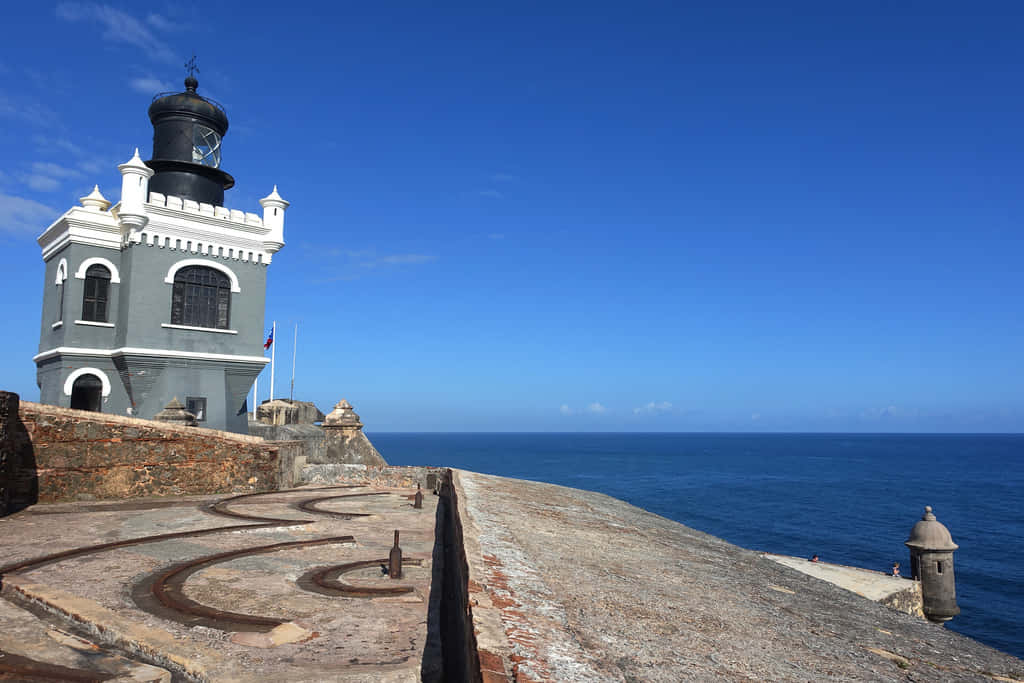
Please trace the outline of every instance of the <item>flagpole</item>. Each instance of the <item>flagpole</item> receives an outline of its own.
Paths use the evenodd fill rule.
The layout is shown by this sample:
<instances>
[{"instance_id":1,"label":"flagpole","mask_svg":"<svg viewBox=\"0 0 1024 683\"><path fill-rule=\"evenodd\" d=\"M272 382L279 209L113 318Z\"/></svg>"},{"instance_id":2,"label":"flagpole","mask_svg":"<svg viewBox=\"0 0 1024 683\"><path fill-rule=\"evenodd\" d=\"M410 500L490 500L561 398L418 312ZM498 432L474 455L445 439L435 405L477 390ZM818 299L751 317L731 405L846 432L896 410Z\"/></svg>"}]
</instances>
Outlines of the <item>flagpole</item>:
<instances>
[{"instance_id":1,"label":"flagpole","mask_svg":"<svg viewBox=\"0 0 1024 683\"><path fill-rule=\"evenodd\" d=\"M275 363L276 351L276 344L272 342L271 347L272 354L271 361L270 394L270 401L274 400ZM273 321L272 328L272 341L276 341L276 321Z\"/></svg>"},{"instance_id":2,"label":"flagpole","mask_svg":"<svg viewBox=\"0 0 1024 683\"><path fill-rule=\"evenodd\" d=\"M296 362L297 344L297 322L295 328L293 346L293 362L291 379L290 394L290 400L294 400L294 386Z\"/></svg>"},{"instance_id":3,"label":"flagpole","mask_svg":"<svg viewBox=\"0 0 1024 683\"><path fill-rule=\"evenodd\" d=\"M252 414L255 419L256 414L256 410L258 405L258 376L254 378L253 389L253 401Z\"/></svg>"}]
</instances>

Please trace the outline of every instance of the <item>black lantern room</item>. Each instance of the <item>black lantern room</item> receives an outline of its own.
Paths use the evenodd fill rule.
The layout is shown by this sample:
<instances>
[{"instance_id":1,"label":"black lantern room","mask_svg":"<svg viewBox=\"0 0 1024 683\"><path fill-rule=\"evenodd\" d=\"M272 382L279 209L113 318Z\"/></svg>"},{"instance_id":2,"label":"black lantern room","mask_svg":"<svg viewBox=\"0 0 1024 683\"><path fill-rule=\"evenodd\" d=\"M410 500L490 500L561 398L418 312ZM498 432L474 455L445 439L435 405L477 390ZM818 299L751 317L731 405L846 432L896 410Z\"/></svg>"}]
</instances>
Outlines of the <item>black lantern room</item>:
<instances>
[{"instance_id":1,"label":"black lantern room","mask_svg":"<svg viewBox=\"0 0 1024 683\"><path fill-rule=\"evenodd\" d=\"M219 206L223 205L224 191L234 186L234 178L221 169L221 142L228 128L228 120L224 110L218 103L197 94L198 81L191 75L185 79L185 92L157 95L148 111L154 129L153 158L145 163L156 172L149 182L150 191Z\"/></svg>"}]
</instances>

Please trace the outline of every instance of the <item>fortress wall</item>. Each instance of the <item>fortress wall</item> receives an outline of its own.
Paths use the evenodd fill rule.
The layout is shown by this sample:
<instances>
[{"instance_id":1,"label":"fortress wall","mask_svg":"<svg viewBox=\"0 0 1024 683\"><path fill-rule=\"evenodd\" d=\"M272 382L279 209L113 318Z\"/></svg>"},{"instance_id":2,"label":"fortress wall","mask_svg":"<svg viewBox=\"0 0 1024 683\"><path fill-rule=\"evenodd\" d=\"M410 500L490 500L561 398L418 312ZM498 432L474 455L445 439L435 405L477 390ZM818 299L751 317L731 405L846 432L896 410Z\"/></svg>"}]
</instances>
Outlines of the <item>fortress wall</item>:
<instances>
[{"instance_id":1,"label":"fortress wall","mask_svg":"<svg viewBox=\"0 0 1024 683\"><path fill-rule=\"evenodd\" d=\"M21 439L5 439L5 448L13 449L16 467L0 477L22 481L34 478L35 502L45 502L271 490L294 483L296 473L292 462L301 452L301 444L290 442L267 443L256 437L20 401L16 418L6 432ZM18 405L17 395L1 392L4 397Z\"/></svg>"}]
</instances>

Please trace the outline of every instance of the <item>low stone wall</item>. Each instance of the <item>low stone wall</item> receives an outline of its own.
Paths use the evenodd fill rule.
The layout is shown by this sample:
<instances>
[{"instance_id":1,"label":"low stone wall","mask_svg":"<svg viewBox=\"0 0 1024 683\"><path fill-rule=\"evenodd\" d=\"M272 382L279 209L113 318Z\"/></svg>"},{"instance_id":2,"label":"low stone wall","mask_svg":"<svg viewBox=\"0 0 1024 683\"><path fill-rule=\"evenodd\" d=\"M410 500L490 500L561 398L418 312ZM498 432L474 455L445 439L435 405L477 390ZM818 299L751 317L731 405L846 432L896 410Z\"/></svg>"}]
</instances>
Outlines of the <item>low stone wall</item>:
<instances>
[{"instance_id":1,"label":"low stone wall","mask_svg":"<svg viewBox=\"0 0 1024 683\"><path fill-rule=\"evenodd\" d=\"M294 460L302 454L302 442L266 442L256 437L26 402L20 402L17 418L5 432L16 436L22 432L27 439L5 438L3 448L12 450L16 471L0 475L20 481L33 478L38 502L48 502L172 495L266 491L296 484L297 473ZM0 392L4 400L17 402L17 395Z\"/></svg>"},{"instance_id":2,"label":"low stone wall","mask_svg":"<svg viewBox=\"0 0 1024 683\"><path fill-rule=\"evenodd\" d=\"M439 481L447 469L442 467L418 466L390 466L376 467L358 464L306 464L301 467L301 473L296 484L350 484L402 488L415 488L418 483L424 490L425 494L434 488L432 482Z\"/></svg>"}]
</instances>

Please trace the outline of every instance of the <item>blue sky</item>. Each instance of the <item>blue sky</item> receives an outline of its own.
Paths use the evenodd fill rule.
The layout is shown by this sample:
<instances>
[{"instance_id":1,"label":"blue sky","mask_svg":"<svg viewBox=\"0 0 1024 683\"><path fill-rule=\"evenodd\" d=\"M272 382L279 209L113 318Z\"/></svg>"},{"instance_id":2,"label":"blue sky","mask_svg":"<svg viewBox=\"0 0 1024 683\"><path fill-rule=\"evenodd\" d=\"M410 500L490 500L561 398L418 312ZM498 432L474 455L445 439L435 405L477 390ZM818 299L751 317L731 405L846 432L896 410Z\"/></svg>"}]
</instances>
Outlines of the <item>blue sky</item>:
<instances>
[{"instance_id":1,"label":"blue sky","mask_svg":"<svg viewBox=\"0 0 1024 683\"><path fill-rule=\"evenodd\" d=\"M296 394L327 409L342 396L351 400L371 431L1024 431L1024 192L1023 4L1017 3L478 3L438 6L421 3L330 3L294 8L278 3L171 3L152 11L137 3L41 2L9 8L0 67L0 262L10 284L0 386L36 400L35 367L44 268L34 237L96 183L114 201L120 193L117 166L138 146L148 159L153 134L145 110L156 91L180 89L188 56L198 54L200 92L223 102L232 123L223 147L223 167L237 179L224 204L253 212L274 183L291 203L284 228L287 245L270 266L267 318L279 320L277 393L288 386L293 324L300 324Z\"/></svg>"}]
</instances>

